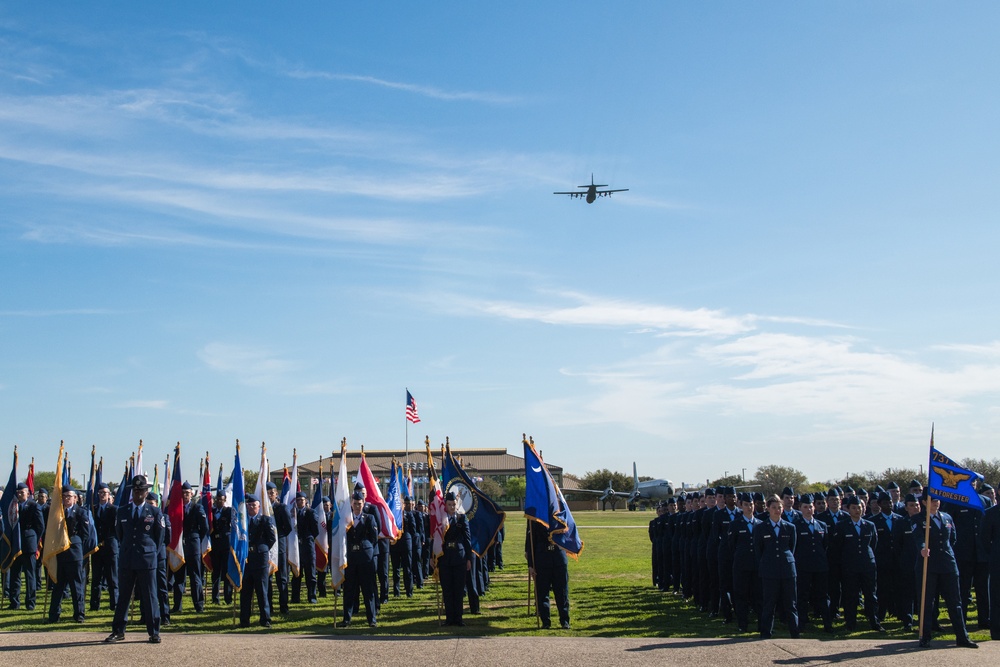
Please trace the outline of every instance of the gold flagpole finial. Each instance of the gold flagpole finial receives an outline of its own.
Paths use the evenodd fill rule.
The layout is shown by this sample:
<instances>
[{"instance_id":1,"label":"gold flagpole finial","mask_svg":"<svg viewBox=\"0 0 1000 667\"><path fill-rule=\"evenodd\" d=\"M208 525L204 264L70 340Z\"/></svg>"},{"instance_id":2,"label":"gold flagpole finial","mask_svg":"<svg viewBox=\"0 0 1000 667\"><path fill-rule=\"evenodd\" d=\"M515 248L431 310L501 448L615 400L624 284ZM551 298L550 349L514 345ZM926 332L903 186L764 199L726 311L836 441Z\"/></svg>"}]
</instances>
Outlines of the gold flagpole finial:
<instances>
[{"instance_id":1,"label":"gold flagpole finial","mask_svg":"<svg viewBox=\"0 0 1000 667\"><path fill-rule=\"evenodd\" d=\"M96 444L92 444L92 458L96 453ZM16 445L15 447L15 452L16 450Z\"/></svg>"}]
</instances>

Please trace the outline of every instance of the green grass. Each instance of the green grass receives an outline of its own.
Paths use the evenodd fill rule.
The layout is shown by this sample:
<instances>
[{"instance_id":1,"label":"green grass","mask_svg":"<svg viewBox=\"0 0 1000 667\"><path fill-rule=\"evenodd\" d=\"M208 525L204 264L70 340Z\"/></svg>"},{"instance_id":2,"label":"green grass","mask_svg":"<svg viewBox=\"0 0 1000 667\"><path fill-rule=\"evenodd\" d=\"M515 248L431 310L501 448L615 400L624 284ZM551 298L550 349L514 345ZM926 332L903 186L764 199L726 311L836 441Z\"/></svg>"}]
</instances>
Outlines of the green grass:
<instances>
[{"instance_id":1,"label":"green grass","mask_svg":"<svg viewBox=\"0 0 1000 667\"><path fill-rule=\"evenodd\" d=\"M493 573L490 590L481 601L481 615L465 614L465 628L440 628L437 622L436 586L432 583L415 592L413 598L392 598L381 610L378 628L370 629L363 622L348 629L334 629L334 598L321 598L318 605L295 605L287 617L275 616L272 630L234 628L232 608L208 605L202 615L192 612L189 597L185 601L185 613L172 615L172 623L164 632L210 633L235 632L255 634L273 632L346 635L408 635L513 636L559 634L598 637L695 637L712 638L739 637L733 626L698 613L694 607L671 594L661 593L651 587L650 566L650 545L646 528L653 512L581 512L575 516L585 547L580 559L569 563L572 630L539 630L534 615L529 615L527 600L527 569L524 558L525 519L509 512L504 549L505 570ZM45 592L40 593L35 611L0 611L0 631L76 630L109 633L113 615L110 611L88 612L85 624L72 623L68 602L64 602L63 621L55 625L46 624ZM887 635L866 631L847 634L839 624L837 634L808 633L804 636L825 640L831 638L915 639L915 633L905 633L897 620L886 622ZM987 640L989 632L973 632L973 640ZM778 625L775 630L776 637L787 636L785 627ZM133 632L144 632L144 628L132 626ZM942 634L939 639L945 640L954 635Z\"/></svg>"}]
</instances>

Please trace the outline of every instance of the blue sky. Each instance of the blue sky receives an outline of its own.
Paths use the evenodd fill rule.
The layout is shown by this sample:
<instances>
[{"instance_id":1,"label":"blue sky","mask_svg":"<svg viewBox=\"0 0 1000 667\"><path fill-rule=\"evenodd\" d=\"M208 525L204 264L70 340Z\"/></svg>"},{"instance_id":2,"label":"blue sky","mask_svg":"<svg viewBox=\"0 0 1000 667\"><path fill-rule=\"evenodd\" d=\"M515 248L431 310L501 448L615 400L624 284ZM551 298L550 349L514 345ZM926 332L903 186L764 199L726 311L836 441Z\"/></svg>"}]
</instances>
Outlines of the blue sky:
<instances>
[{"instance_id":1,"label":"blue sky","mask_svg":"<svg viewBox=\"0 0 1000 667\"><path fill-rule=\"evenodd\" d=\"M1000 323L997 310L998 109L997 7L990 3L919 5L896 3L517 3L214 5L183 3L15 3L0 11L0 441L51 470L61 438L80 471L93 443L112 469L144 439L147 461L162 460L179 440L188 478L205 450L229 467L236 438L252 453L266 440L272 466L329 455L341 441L378 449L404 446L404 387L415 395L423 421L408 430L411 449L449 437L456 447L519 447L521 432L532 434L547 460L575 473L606 467L691 483L771 463L794 466L814 480L925 462L931 422L940 448L954 458L995 456L1000 413ZM551 194L589 181L631 190L591 205Z\"/></svg>"}]
</instances>

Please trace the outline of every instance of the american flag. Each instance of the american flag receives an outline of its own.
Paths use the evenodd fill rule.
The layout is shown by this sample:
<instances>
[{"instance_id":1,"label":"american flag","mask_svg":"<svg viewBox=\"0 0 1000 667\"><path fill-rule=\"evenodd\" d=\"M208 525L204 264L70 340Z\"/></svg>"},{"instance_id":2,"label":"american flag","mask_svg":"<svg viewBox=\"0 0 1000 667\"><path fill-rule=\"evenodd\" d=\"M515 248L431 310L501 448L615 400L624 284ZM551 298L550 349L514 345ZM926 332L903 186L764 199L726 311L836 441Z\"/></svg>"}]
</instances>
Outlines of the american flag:
<instances>
[{"instance_id":1,"label":"american flag","mask_svg":"<svg viewBox=\"0 0 1000 667\"><path fill-rule=\"evenodd\" d=\"M419 423L420 419L418 414L416 402L408 390L406 393L407 401L405 411L405 415L407 420L412 423Z\"/></svg>"}]
</instances>

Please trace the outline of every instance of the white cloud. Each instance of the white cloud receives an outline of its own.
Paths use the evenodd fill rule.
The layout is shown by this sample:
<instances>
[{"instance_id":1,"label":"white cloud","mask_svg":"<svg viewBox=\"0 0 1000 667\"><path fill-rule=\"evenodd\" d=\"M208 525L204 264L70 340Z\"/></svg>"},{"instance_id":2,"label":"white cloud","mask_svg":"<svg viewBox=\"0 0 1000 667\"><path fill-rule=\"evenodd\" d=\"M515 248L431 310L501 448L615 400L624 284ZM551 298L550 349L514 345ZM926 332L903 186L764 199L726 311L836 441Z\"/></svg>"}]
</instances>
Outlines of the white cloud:
<instances>
[{"instance_id":1,"label":"white cloud","mask_svg":"<svg viewBox=\"0 0 1000 667\"><path fill-rule=\"evenodd\" d=\"M463 101L484 103L496 105L509 105L521 103L522 99L515 96L479 91L449 91L435 87L381 79L371 76L351 74L342 74L319 71L310 71L298 69L287 72L289 77L301 79L309 79L316 78L334 81L343 81L363 83L411 93L433 99L448 101Z\"/></svg>"},{"instance_id":2,"label":"white cloud","mask_svg":"<svg viewBox=\"0 0 1000 667\"><path fill-rule=\"evenodd\" d=\"M301 365L295 362L280 358L266 348L247 345L214 342L208 344L198 352L198 357L211 369L221 373L233 375L243 384L256 387L271 385L288 374L299 369Z\"/></svg>"},{"instance_id":3,"label":"white cloud","mask_svg":"<svg viewBox=\"0 0 1000 667\"><path fill-rule=\"evenodd\" d=\"M115 404L113 407L121 409L145 409L160 410L165 409L169 406L169 402L166 400L131 400Z\"/></svg>"}]
</instances>

